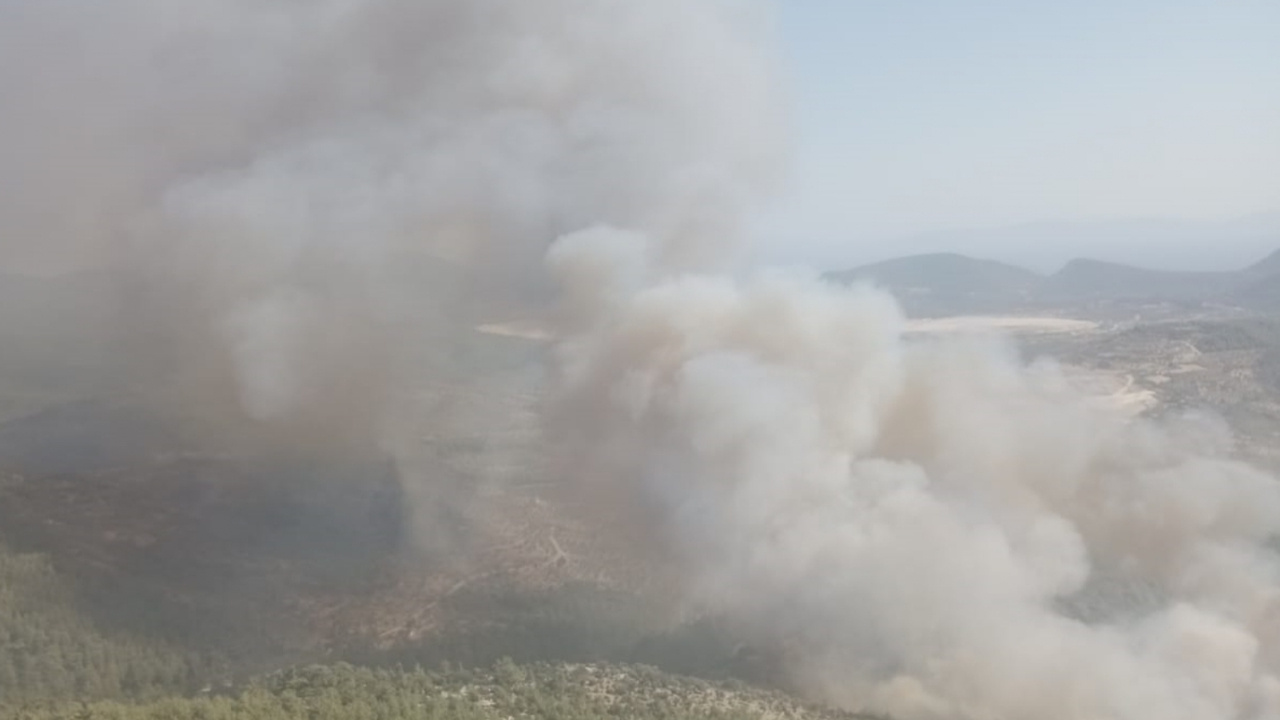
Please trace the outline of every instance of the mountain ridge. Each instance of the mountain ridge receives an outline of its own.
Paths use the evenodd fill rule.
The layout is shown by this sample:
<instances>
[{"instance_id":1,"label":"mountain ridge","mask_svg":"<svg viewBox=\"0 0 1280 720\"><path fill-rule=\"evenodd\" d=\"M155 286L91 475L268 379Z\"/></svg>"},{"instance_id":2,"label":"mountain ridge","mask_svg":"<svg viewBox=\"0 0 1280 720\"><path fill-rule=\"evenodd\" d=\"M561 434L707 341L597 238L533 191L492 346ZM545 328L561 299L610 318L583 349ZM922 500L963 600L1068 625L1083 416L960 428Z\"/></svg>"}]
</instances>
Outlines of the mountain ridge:
<instances>
[{"instance_id":1,"label":"mountain ridge","mask_svg":"<svg viewBox=\"0 0 1280 720\"><path fill-rule=\"evenodd\" d=\"M1162 270L1084 257L1071 259L1053 273L1043 274L1015 264L951 252L914 254L827 273L825 279L842 284L870 283L895 294L909 314L922 315L985 313L1064 304L1093 304L1164 303L1184 307L1214 304L1258 312L1280 309L1280 249L1250 264L1231 271L1184 271Z\"/></svg>"}]
</instances>

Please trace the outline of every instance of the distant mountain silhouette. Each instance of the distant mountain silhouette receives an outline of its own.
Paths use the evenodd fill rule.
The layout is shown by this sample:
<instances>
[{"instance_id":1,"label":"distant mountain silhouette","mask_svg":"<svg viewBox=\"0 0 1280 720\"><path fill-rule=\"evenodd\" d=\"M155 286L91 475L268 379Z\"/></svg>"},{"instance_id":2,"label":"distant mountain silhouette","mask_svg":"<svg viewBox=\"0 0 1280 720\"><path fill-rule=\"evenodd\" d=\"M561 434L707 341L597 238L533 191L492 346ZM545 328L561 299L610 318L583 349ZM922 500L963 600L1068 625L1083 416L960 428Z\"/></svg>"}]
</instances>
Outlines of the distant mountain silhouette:
<instances>
[{"instance_id":1,"label":"distant mountain silhouette","mask_svg":"<svg viewBox=\"0 0 1280 720\"><path fill-rule=\"evenodd\" d=\"M1145 300L1171 302L1200 302L1221 296L1240 284L1241 278L1239 272L1178 272L1154 270L1088 259L1076 259L1069 262L1059 271L1048 278L1038 289L1038 298L1047 301L1117 300Z\"/></svg>"},{"instance_id":2,"label":"distant mountain silhouette","mask_svg":"<svg viewBox=\"0 0 1280 720\"><path fill-rule=\"evenodd\" d=\"M1276 250L1258 262L1246 268L1245 272L1258 277L1280 274L1280 250Z\"/></svg>"},{"instance_id":3,"label":"distant mountain silhouette","mask_svg":"<svg viewBox=\"0 0 1280 720\"><path fill-rule=\"evenodd\" d=\"M1280 251L1279 249L1243 271L1247 281L1235 288L1231 295L1231 300L1244 307L1260 311L1280 311Z\"/></svg>"},{"instance_id":4,"label":"distant mountain silhouette","mask_svg":"<svg viewBox=\"0 0 1280 720\"><path fill-rule=\"evenodd\" d=\"M1043 276L1026 269L995 261L974 258L952 253L937 253L893 259L831 274L828 278L845 284L863 282L881 287L893 293L911 313L924 315L951 312L983 312L1000 310L1012 303L1029 301L1044 280Z\"/></svg>"},{"instance_id":5,"label":"distant mountain silhouette","mask_svg":"<svg viewBox=\"0 0 1280 720\"><path fill-rule=\"evenodd\" d=\"M1087 221L1043 221L992 227L959 228L932 231L892 240L904 255L940 252L956 252L975 257L990 257L1048 274L1061 267L1073 258L1091 258L1110 262L1172 271L1235 270L1280 246L1280 211L1220 220L1199 220L1159 218Z\"/></svg>"},{"instance_id":6,"label":"distant mountain silhouette","mask_svg":"<svg viewBox=\"0 0 1280 720\"><path fill-rule=\"evenodd\" d=\"M951 253L916 255L893 259L828 274L827 279L841 283L868 282L892 292L910 315L919 316L997 312L1078 304L1098 305L1161 304L1189 307L1212 303L1263 312L1280 310L1280 251L1275 252L1242 270L1219 272L1184 272L1157 270L1084 258L1072 260L1048 277L1014 265Z\"/></svg>"}]
</instances>

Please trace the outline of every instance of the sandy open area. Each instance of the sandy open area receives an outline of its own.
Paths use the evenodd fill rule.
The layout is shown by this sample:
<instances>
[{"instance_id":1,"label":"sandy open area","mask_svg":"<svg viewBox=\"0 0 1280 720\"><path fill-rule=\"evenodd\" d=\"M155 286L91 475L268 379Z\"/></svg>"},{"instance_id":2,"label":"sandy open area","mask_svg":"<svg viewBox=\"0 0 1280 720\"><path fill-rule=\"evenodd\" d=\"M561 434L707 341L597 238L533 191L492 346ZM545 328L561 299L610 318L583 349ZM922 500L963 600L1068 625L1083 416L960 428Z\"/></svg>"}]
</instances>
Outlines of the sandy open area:
<instances>
[{"instance_id":1,"label":"sandy open area","mask_svg":"<svg viewBox=\"0 0 1280 720\"><path fill-rule=\"evenodd\" d=\"M1142 386L1132 374L1072 366L1068 366L1064 368L1069 383L1087 396L1092 404L1119 411L1127 415L1136 416L1158 405L1156 393L1150 389Z\"/></svg>"},{"instance_id":2,"label":"sandy open area","mask_svg":"<svg viewBox=\"0 0 1280 720\"><path fill-rule=\"evenodd\" d=\"M907 332L926 333L971 333L994 332L1036 333L1073 333L1092 332L1098 328L1097 323L1085 320L1051 317L1009 316L960 316L956 317L919 319L907 321Z\"/></svg>"},{"instance_id":3,"label":"sandy open area","mask_svg":"<svg viewBox=\"0 0 1280 720\"><path fill-rule=\"evenodd\" d=\"M533 323L513 322L495 323L483 324L476 327L476 331L484 334L542 342L551 340L552 336L549 331Z\"/></svg>"}]
</instances>

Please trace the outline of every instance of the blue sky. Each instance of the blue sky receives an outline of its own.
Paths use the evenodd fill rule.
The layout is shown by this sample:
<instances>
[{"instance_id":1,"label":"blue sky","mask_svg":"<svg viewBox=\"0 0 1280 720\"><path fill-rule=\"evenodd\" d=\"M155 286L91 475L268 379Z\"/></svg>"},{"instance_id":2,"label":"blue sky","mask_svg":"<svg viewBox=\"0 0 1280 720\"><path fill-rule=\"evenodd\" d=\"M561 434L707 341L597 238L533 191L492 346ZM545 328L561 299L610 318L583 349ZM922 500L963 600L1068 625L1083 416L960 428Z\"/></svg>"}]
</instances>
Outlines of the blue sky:
<instances>
[{"instance_id":1,"label":"blue sky","mask_svg":"<svg viewBox=\"0 0 1280 720\"><path fill-rule=\"evenodd\" d=\"M968 3L961 0L788 0L779 6L784 62L791 92L794 153L787 191L763 225L769 254L782 259L831 260L857 256L864 244L939 229L998 226L1037 221L1085 221L1142 218L1224 219L1280 210L1280 0L989 0Z\"/></svg>"}]
</instances>

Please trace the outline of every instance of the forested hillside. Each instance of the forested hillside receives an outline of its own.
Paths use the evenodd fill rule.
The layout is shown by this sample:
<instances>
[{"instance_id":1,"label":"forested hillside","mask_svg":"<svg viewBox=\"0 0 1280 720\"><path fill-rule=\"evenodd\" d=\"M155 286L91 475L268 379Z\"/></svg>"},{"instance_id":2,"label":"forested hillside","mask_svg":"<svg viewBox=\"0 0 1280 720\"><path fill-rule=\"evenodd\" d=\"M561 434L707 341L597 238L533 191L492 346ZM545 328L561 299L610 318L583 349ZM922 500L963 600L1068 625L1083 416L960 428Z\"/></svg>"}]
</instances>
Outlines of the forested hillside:
<instances>
[{"instance_id":1,"label":"forested hillside","mask_svg":"<svg viewBox=\"0 0 1280 720\"><path fill-rule=\"evenodd\" d=\"M234 693L136 702L65 703L0 710L0 717L28 720L84 719L123 720L215 720L239 718L266 720L311 720L418 719L479 720L516 718L567 720L594 718L650 718L667 720L739 718L782 719L854 718L859 716L803 705L784 695L732 683L713 683L670 676L646 666L602 665L518 665L506 660L486 670L372 670L343 665L310 667L274 674Z\"/></svg>"},{"instance_id":2,"label":"forested hillside","mask_svg":"<svg viewBox=\"0 0 1280 720\"><path fill-rule=\"evenodd\" d=\"M0 545L0 705L11 705L40 700L74 698L88 699L153 698L167 694L191 692L221 674L220 664L204 654L180 650L161 641L101 632L77 607L73 590L55 573L47 557L37 554L17 553Z\"/></svg>"}]
</instances>

